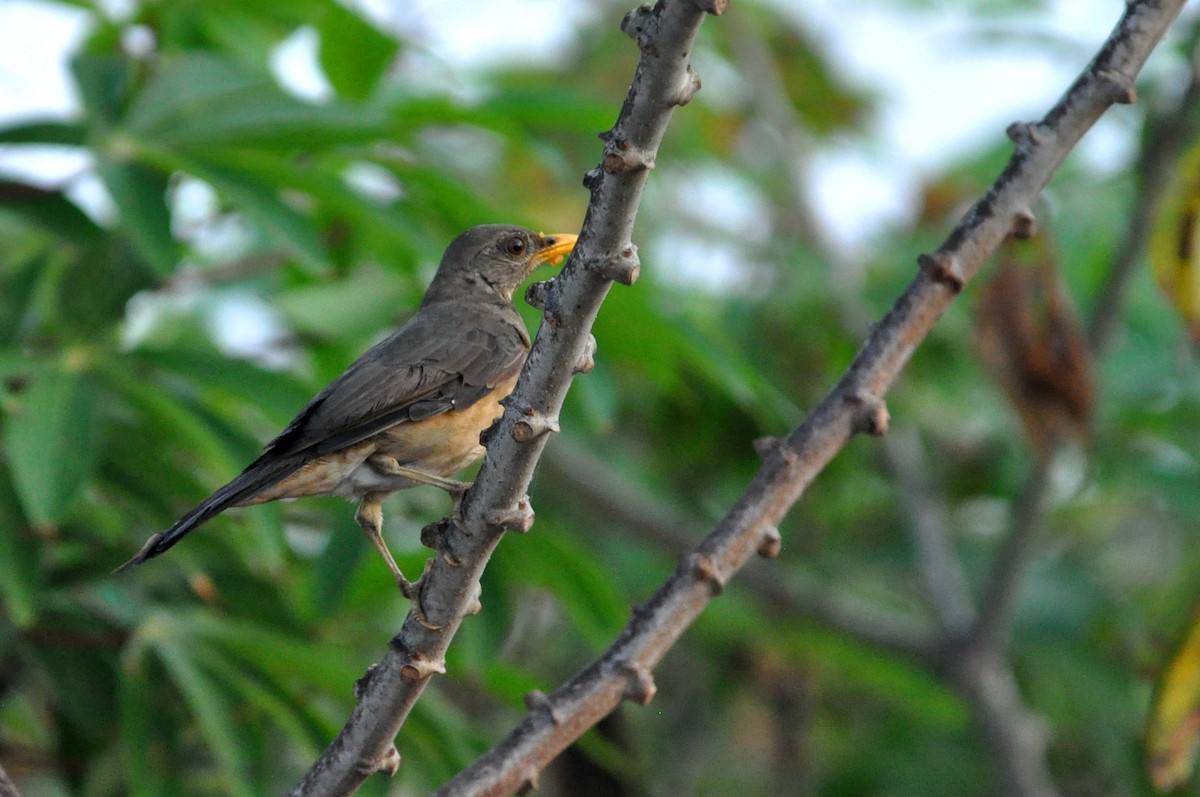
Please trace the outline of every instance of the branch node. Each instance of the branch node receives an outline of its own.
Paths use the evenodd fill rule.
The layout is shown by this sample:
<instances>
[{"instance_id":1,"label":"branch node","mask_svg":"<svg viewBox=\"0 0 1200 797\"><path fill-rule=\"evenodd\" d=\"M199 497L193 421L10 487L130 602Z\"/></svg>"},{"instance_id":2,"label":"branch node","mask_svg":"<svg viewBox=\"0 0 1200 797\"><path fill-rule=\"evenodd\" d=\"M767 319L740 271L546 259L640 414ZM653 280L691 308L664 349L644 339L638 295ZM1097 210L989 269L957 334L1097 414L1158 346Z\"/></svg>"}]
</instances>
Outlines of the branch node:
<instances>
[{"instance_id":1,"label":"branch node","mask_svg":"<svg viewBox=\"0 0 1200 797\"><path fill-rule=\"evenodd\" d=\"M489 426L480 432L479 441L484 448L488 448L498 432L502 422L502 417L497 417Z\"/></svg>"},{"instance_id":2,"label":"branch node","mask_svg":"<svg viewBox=\"0 0 1200 797\"><path fill-rule=\"evenodd\" d=\"M352 693L356 701L362 699L376 673L378 664L371 664L362 676L354 682Z\"/></svg>"},{"instance_id":3,"label":"branch node","mask_svg":"<svg viewBox=\"0 0 1200 797\"><path fill-rule=\"evenodd\" d=\"M597 343L593 334L589 333L584 343L584 349L580 356L573 365L573 373L578 374L591 372L595 365L595 355L597 351Z\"/></svg>"},{"instance_id":4,"label":"branch node","mask_svg":"<svg viewBox=\"0 0 1200 797\"><path fill-rule=\"evenodd\" d=\"M1023 208L1016 213L1013 220L1013 224L1011 232L1014 238L1025 240L1031 239L1037 234L1038 226L1036 217L1032 211L1027 208Z\"/></svg>"},{"instance_id":5,"label":"branch node","mask_svg":"<svg viewBox=\"0 0 1200 797\"><path fill-rule=\"evenodd\" d=\"M683 78L680 85L673 94L670 99L671 105L682 106L687 105L694 97L696 93L700 90L702 84L699 77L690 64L686 68Z\"/></svg>"},{"instance_id":6,"label":"branch node","mask_svg":"<svg viewBox=\"0 0 1200 797\"><path fill-rule=\"evenodd\" d=\"M400 754L393 744L378 759L372 760L359 759L354 768L367 777L379 773L394 776L398 770L401 762Z\"/></svg>"},{"instance_id":7,"label":"branch node","mask_svg":"<svg viewBox=\"0 0 1200 797\"><path fill-rule=\"evenodd\" d=\"M383 773L390 777L394 776L398 772L401 762L401 756L393 743L384 754L378 763L376 772Z\"/></svg>"},{"instance_id":8,"label":"branch node","mask_svg":"<svg viewBox=\"0 0 1200 797\"><path fill-rule=\"evenodd\" d=\"M647 603L632 605L630 609L631 621L632 624L639 624L650 618L653 612Z\"/></svg>"},{"instance_id":9,"label":"branch node","mask_svg":"<svg viewBox=\"0 0 1200 797\"><path fill-rule=\"evenodd\" d=\"M525 291L525 302L535 308L544 312L549 312L557 308L558 298L557 281L549 280L531 283Z\"/></svg>"},{"instance_id":10,"label":"branch node","mask_svg":"<svg viewBox=\"0 0 1200 797\"><path fill-rule=\"evenodd\" d=\"M629 663L623 668L627 679L627 685L624 695L625 699L643 706L648 705L655 695L657 690L652 673L643 665L639 663Z\"/></svg>"},{"instance_id":11,"label":"branch node","mask_svg":"<svg viewBox=\"0 0 1200 797\"><path fill-rule=\"evenodd\" d=\"M714 558L710 554L697 552L689 555L688 565L693 576L699 581L706 583L709 587L711 595L716 596L723 592L725 585L725 578L719 572Z\"/></svg>"},{"instance_id":12,"label":"branch node","mask_svg":"<svg viewBox=\"0 0 1200 797\"><path fill-rule=\"evenodd\" d=\"M1019 122L1013 122L1006 129L1006 134L1014 143L1018 150L1024 150L1042 142L1044 137L1041 126L1037 123Z\"/></svg>"},{"instance_id":13,"label":"branch node","mask_svg":"<svg viewBox=\"0 0 1200 797\"><path fill-rule=\"evenodd\" d=\"M624 173L652 169L655 165L655 155L653 151L634 146L628 140L610 135L605 140L605 147L601 165L604 171L614 175Z\"/></svg>"},{"instance_id":14,"label":"branch node","mask_svg":"<svg viewBox=\"0 0 1200 797\"><path fill-rule=\"evenodd\" d=\"M865 433L875 436L881 436L887 432L890 420L890 416L885 403L881 398L866 390L858 390L846 396L845 400L856 407L851 422L853 430L857 433Z\"/></svg>"},{"instance_id":15,"label":"branch node","mask_svg":"<svg viewBox=\"0 0 1200 797\"><path fill-rule=\"evenodd\" d=\"M552 701L544 692L534 689L525 694L523 699L526 707L531 713L543 717L552 725L560 725L560 717L555 711Z\"/></svg>"},{"instance_id":16,"label":"branch node","mask_svg":"<svg viewBox=\"0 0 1200 797\"><path fill-rule=\"evenodd\" d=\"M519 795L527 795L537 791L539 787L539 772L531 766L528 770L516 792Z\"/></svg>"},{"instance_id":17,"label":"branch node","mask_svg":"<svg viewBox=\"0 0 1200 797\"><path fill-rule=\"evenodd\" d=\"M449 537L451 530L456 529L464 534L470 535L458 515L453 515L425 525L420 532L420 541L422 545L440 554L443 560L452 567L459 567L463 562L454 550Z\"/></svg>"},{"instance_id":18,"label":"branch node","mask_svg":"<svg viewBox=\"0 0 1200 797\"><path fill-rule=\"evenodd\" d=\"M767 526L764 530L757 551L758 555L767 559L773 559L777 557L781 549L782 543L781 535L777 528L773 526Z\"/></svg>"},{"instance_id":19,"label":"branch node","mask_svg":"<svg viewBox=\"0 0 1200 797\"><path fill-rule=\"evenodd\" d=\"M599 184L603 173L601 167L597 166L585 173L582 180L583 185L590 190L595 189Z\"/></svg>"},{"instance_id":20,"label":"branch node","mask_svg":"<svg viewBox=\"0 0 1200 797\"><path fill-rule=\"evenodd\" d=\"M1134 104L1137 99L1136 89L1133 81L1128 76L1112 70L1101 70L1096 73L1097 78L1102 82L1106 95L1110 102L1117 104Z\"/></svg>"},{"instance_id":21,"label":"branch node","mask_svg":"<svg viewBox=\"0 0 1200 797\"><path fill-rule=\"evenodd\" d=\"M585 261L589 269L603 278L614 281L627 286L633 285L640 274L640 260L637 253L638 249L635 244L629 243L616 257L595 258Z\"/></svg>"},{"instance_id":22,"label":"branch node","mask_svg":"<svg viewBox=\"0 0 1200 797\"><path fill-rule=\"evenodd\" d=\"M943 285L955 294L960 293L965 285L965 277L961 263L958 258L945 252L939 252L932 254L923 254L918 257L918 263L920 267L933 281Z\"/></svg>"},{"instance_id":23,"label":"branch node","mask_svg":"<svg viewBox=\"0 0 1200 797\"><path fill-rule=\"evenodd\" d=\"M640 50L649 55L657 55L658 51L653 42L651 23L653 19L652 7L644 4L628 12L622 20L620 27L623 32L637 43Z\"/></svg>"},{"instance_id":24,"label":"branch node","mask_svg":"<svg viewBox=\"0 0 1200 797\"><path fill-rule=\"evenodd\" d=\"M505 509L492 511L487 514L486 521L488 526L495 529L520 533L527 533L533 526L535 515L527 495L517 502L515 506Z\"/></svg>"},{"instance_id":25,"label":"branch node","mask_svg":"<svg viewBox=\"0 0 1200 797\"><path fill-rule=\"evenodd\" d=\"M702 11L715 16L721 16L728 8L729 0L692 0L693 4Z\"/></svg>"},{"instance_id":26,"label":"branch node","mask_svg":"<svg viewBox=\"0 0 1200 797\"><path fill-rule=\"evenodd\" d=\"M765 436L754 439L752 444L758 456L762 459L766 459L779 448L780 440L778 437L770 436Z\"/></svg>"},{"instance_id":27,"label":"branch node","mask_svg":"<svg viewBox=\"0 0 1200 797\"><path fill-rule=\"evenodd\" d=\"M444 660L435 661L431 660L421 653L411 654L409 661L402 666L400 674L402 680L409 683L416 683L424 680L434 674L444 674L446 669Z\"/></svg>"},{"instance_id":28,"label":"branch node","mask_svg":"<svg viewBox=\"0 0 1200 797\"><path fill-rule=\"evenodd\" d=\"M523 416L512 425L510 432L514 440L519 443L527 443L549 432L559 432L560 428L557 416L545 414L531 408L524 410Z\"/></svg>"},{"instance_id":29,"label":"branch node","mask_svg":"<svg viewBox=\"0 0 1200 797\"><path fill-rule=\"evenodd\" d=\"M476 580L472 587L472 593L470 597L469 603L465 611L465 615L474 615L480 613L482 610L481 596L482 592L482 586L480 581Z\"/></svg>"}]
</instances>

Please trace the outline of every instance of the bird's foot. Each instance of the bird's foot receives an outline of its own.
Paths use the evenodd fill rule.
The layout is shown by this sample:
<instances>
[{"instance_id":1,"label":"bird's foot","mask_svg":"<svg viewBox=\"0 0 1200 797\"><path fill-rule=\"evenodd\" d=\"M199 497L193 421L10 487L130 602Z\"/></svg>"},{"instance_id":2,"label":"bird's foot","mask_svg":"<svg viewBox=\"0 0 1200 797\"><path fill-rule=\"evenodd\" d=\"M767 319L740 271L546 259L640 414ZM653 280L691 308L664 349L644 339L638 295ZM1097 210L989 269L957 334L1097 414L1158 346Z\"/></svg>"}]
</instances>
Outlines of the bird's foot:
<instances>
[{"instance_id":1,"label":"bird's foot","mask_svg":"<svg viewBox=\"0 0 1200 797\"><path fill-rule=\"evenodd\" d=\"M381 494L370 494L363 499L356 513L356 520L368 538L384 560L402 594L412 602L414 612L418 620L428 628L436 630L438 626L429 623L420 601L420 588L432 564L431 560L427 561L422 576L412 583L404 576L387 547L382 535Z\"/></svg>"},{"instance_id":2,"label":"bird's foot","mask_svg":"<svg viewBox=\"0 0 1200 797\"><path fill-rule=\"evenodd\" d=\"M402 594L409 599L412 605L412 612L419 623L430 630L439 630L441 626L430 622L421 601L421 590L433 565L433 559L427 559L420 577L414 581L409 581L397 570L395 574L398 586Z\"/></svg>"}]
</instances>

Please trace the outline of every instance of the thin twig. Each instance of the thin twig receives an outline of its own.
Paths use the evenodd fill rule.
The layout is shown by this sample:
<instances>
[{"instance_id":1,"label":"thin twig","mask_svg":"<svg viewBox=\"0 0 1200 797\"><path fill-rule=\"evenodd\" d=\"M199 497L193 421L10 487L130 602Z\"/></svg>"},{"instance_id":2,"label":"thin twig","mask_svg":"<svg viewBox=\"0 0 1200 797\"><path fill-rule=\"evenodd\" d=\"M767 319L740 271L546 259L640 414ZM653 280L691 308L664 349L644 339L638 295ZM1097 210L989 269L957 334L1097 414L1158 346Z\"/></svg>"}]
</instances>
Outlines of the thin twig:
<instances>
[{"instance_id":1,"label":"thin twig","mask_svg":"<svg viewBox=\"0 0 1200 797\"><path fill-rule=\"evenodd\" d=\"M914 430L902 430L890 435L881 448L891 474L898 484L898 491L909 518L923 592L944 633L951 636L962 635L975 619L975 610L964 572L953 545L948 508L944 495L934 487L928 475L929 466L924 456L921 443Z\"/></svg>"},{"instance_id":2,"label":"thin twig","mask_svg":"<svg viewBox=\"0 0 1200 797\"><path fill-rule=\"evenodd\" d=\"M534 694L529 698L530 715L509 735L436 793L440 795L502 795L533 784L543 765L626 698L644 704L654 697L653 668L728 580L758 552L772 549L778 540L777 525L815 477L858 431L883 432L888 419L881 398L938 318L1029 208L1066 155L1111 103L1133 101L1133 79L1182 6L1184 0L1136 0L1127 4L1122 20L1092 62L1040 123L1010 127L1017 149L1000 177L959 223L936 254L922 257L922 269L870 336L841 380L798 429L767 453L763 466L736 504L648 602L637 608L619 637L606 652L551 695Z\"/></svg>"},{"instance_id":3,"label":"thin twig","mask_svg":"<svg viewBox=\"0 0 1200 797\"><path fill-rule=\"evenodd\" d=\"M1044 520L1044 504L1048 481L1056 457L1050 455L1038 459L1015 502L1010 532L1004 540L992 566L982 602L979 617L973 633L981 639L993 640L1001 650L1006 646L1019 591L1018 584L1033 546L1033 542Z\"/></svg>"},{"instance_id":4,"label":"thin twig","mask_svg":"<svg viewBox=\"0 0 1200 797\"><path fill-rule=\"evenodd\" d=\"M631 237L641 193L674 108L687 103L700 85L688 62L692 43L706 14L723 12L726 0L662 0L652 9L642 6L626 16L621 28L636 41L642 53L626 100L612 130L605 134L604 159L586 177L592 197L575 250L561 275L534 293L545 314L527 362L500 421L490 430L485 460L472 489L464 496L460 515L431 530L429 539L437 551L419 594L425 617L410 613L386 654L356 685L357 705L339 734L291 793L295 796L351 794L373 772L394 772L400 760L393 741L432 673L444 672L444 655L464 615L479 609L479 577L505 529L528 530L533 516L525 495L549 431L556 429L559 409L575 373L589 368L591 325L614 279L631 284L640 269Z\"/></svg>"}]
</instances>

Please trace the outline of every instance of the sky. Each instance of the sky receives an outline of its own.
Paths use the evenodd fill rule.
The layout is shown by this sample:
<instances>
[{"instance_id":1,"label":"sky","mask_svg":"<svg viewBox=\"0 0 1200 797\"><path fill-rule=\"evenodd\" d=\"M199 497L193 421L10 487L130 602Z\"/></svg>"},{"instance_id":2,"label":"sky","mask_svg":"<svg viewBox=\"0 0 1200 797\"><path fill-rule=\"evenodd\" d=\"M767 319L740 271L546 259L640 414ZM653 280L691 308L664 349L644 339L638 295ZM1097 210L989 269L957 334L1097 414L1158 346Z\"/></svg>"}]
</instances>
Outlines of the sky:
<instances>
[{"instance_id":1,"label":"sky","mask_svg":"<svg viewBox=\"0 0 1200 797\"><path fill-rule=\"evenodd\" d=\"M813 164L812 202L836 241L851 248L885 226L902 221L914 206L923 175L955 157L996 142L1010 121L1039 117L1063 91L1110 30L1125 4L1120 0L1058 0L1020 18L972 16L966 3L926 2L924 11L882 0L770 0L797 17L846 77L883 98L872 135L826 149ZM355 5L387 28L419 33L435 58L464 71L499 61L561 51L576 23L599 11L585 0L482 1L474 3L468 16L451 0L418 0L400 5L390 0L361 0ZM65 6L31 0L0 0L0 124L35 116L69 117L79 106L66 71L66 57L84 32L84 14ZM297 93L317 99L329 91L314 58L316 36L310 31L297 34L278 51L275 64L278 77ZM86 172L86 159L0 146L0 173L17 173L56 185ZM1080 146L1080 155L1102 169L1116 169L1128 158L1129 128L1116 113L1105 117ZM102 215L105 201L102 188L84 178L72 194ZM108 0L104 5L118 15L129 1ZM984 35L1002 36L1006 44L981 46ZM522 37L495 36L496 30L521 28ZM538 24L520 25L526 17Z\"/></svg>"}]
</instances>

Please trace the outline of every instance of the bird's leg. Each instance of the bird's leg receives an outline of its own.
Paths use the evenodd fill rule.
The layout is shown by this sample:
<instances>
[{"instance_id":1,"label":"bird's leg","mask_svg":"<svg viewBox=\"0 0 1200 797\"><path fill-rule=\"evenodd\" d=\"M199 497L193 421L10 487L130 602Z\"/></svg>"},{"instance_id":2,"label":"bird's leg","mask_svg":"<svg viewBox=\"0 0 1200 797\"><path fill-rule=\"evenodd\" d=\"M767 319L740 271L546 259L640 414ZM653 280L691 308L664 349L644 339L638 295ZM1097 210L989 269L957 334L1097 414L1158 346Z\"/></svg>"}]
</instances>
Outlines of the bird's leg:
<instances>
[{"instance_id":1,"label":"bird's leg","mask_svg":"<svg viewBox=\"0 0 1200 797\"><path fill-rule=\"evenodd\" d=\"M402 477L413 481L438 487L444 490L457 499L470 488L471 483L459 481L401 465L394 457L382 454L375 454L368 458L368 462L373 468L386 475Z\"/></svg>"},{"instance_id":2,"label":"bird's leg","mask_svg":"<svg viewBox=\"0 0 1200 797\"><path fill-rule=\"evenodd\" d=\"M387 495L383 493L369 493L363 497L354 517L366 535L381 555L393 575L402 594L411 601L413 611L418 621L428 628L436 630L438 626L429 623L420 599L420 588L433 563L432 559L426 560L422 575L414 582L405 578L382 537L382 512L381 501Z\"/></svg>"},{"instance_id":3,"label":"bird's leg","mask_svg":"<svg viewBox=\"0 0 1200 797\"><path fill-rule=\"evenodd\" d=\"M384 494L376 493L368 493L363 498L356 512L355 519L371 542L383 558L394 577L401 592L408 598L415 601L418 583L407 580L396 563L382 536L382 511L381 502Z\"/></svg>"}]
</instances>

